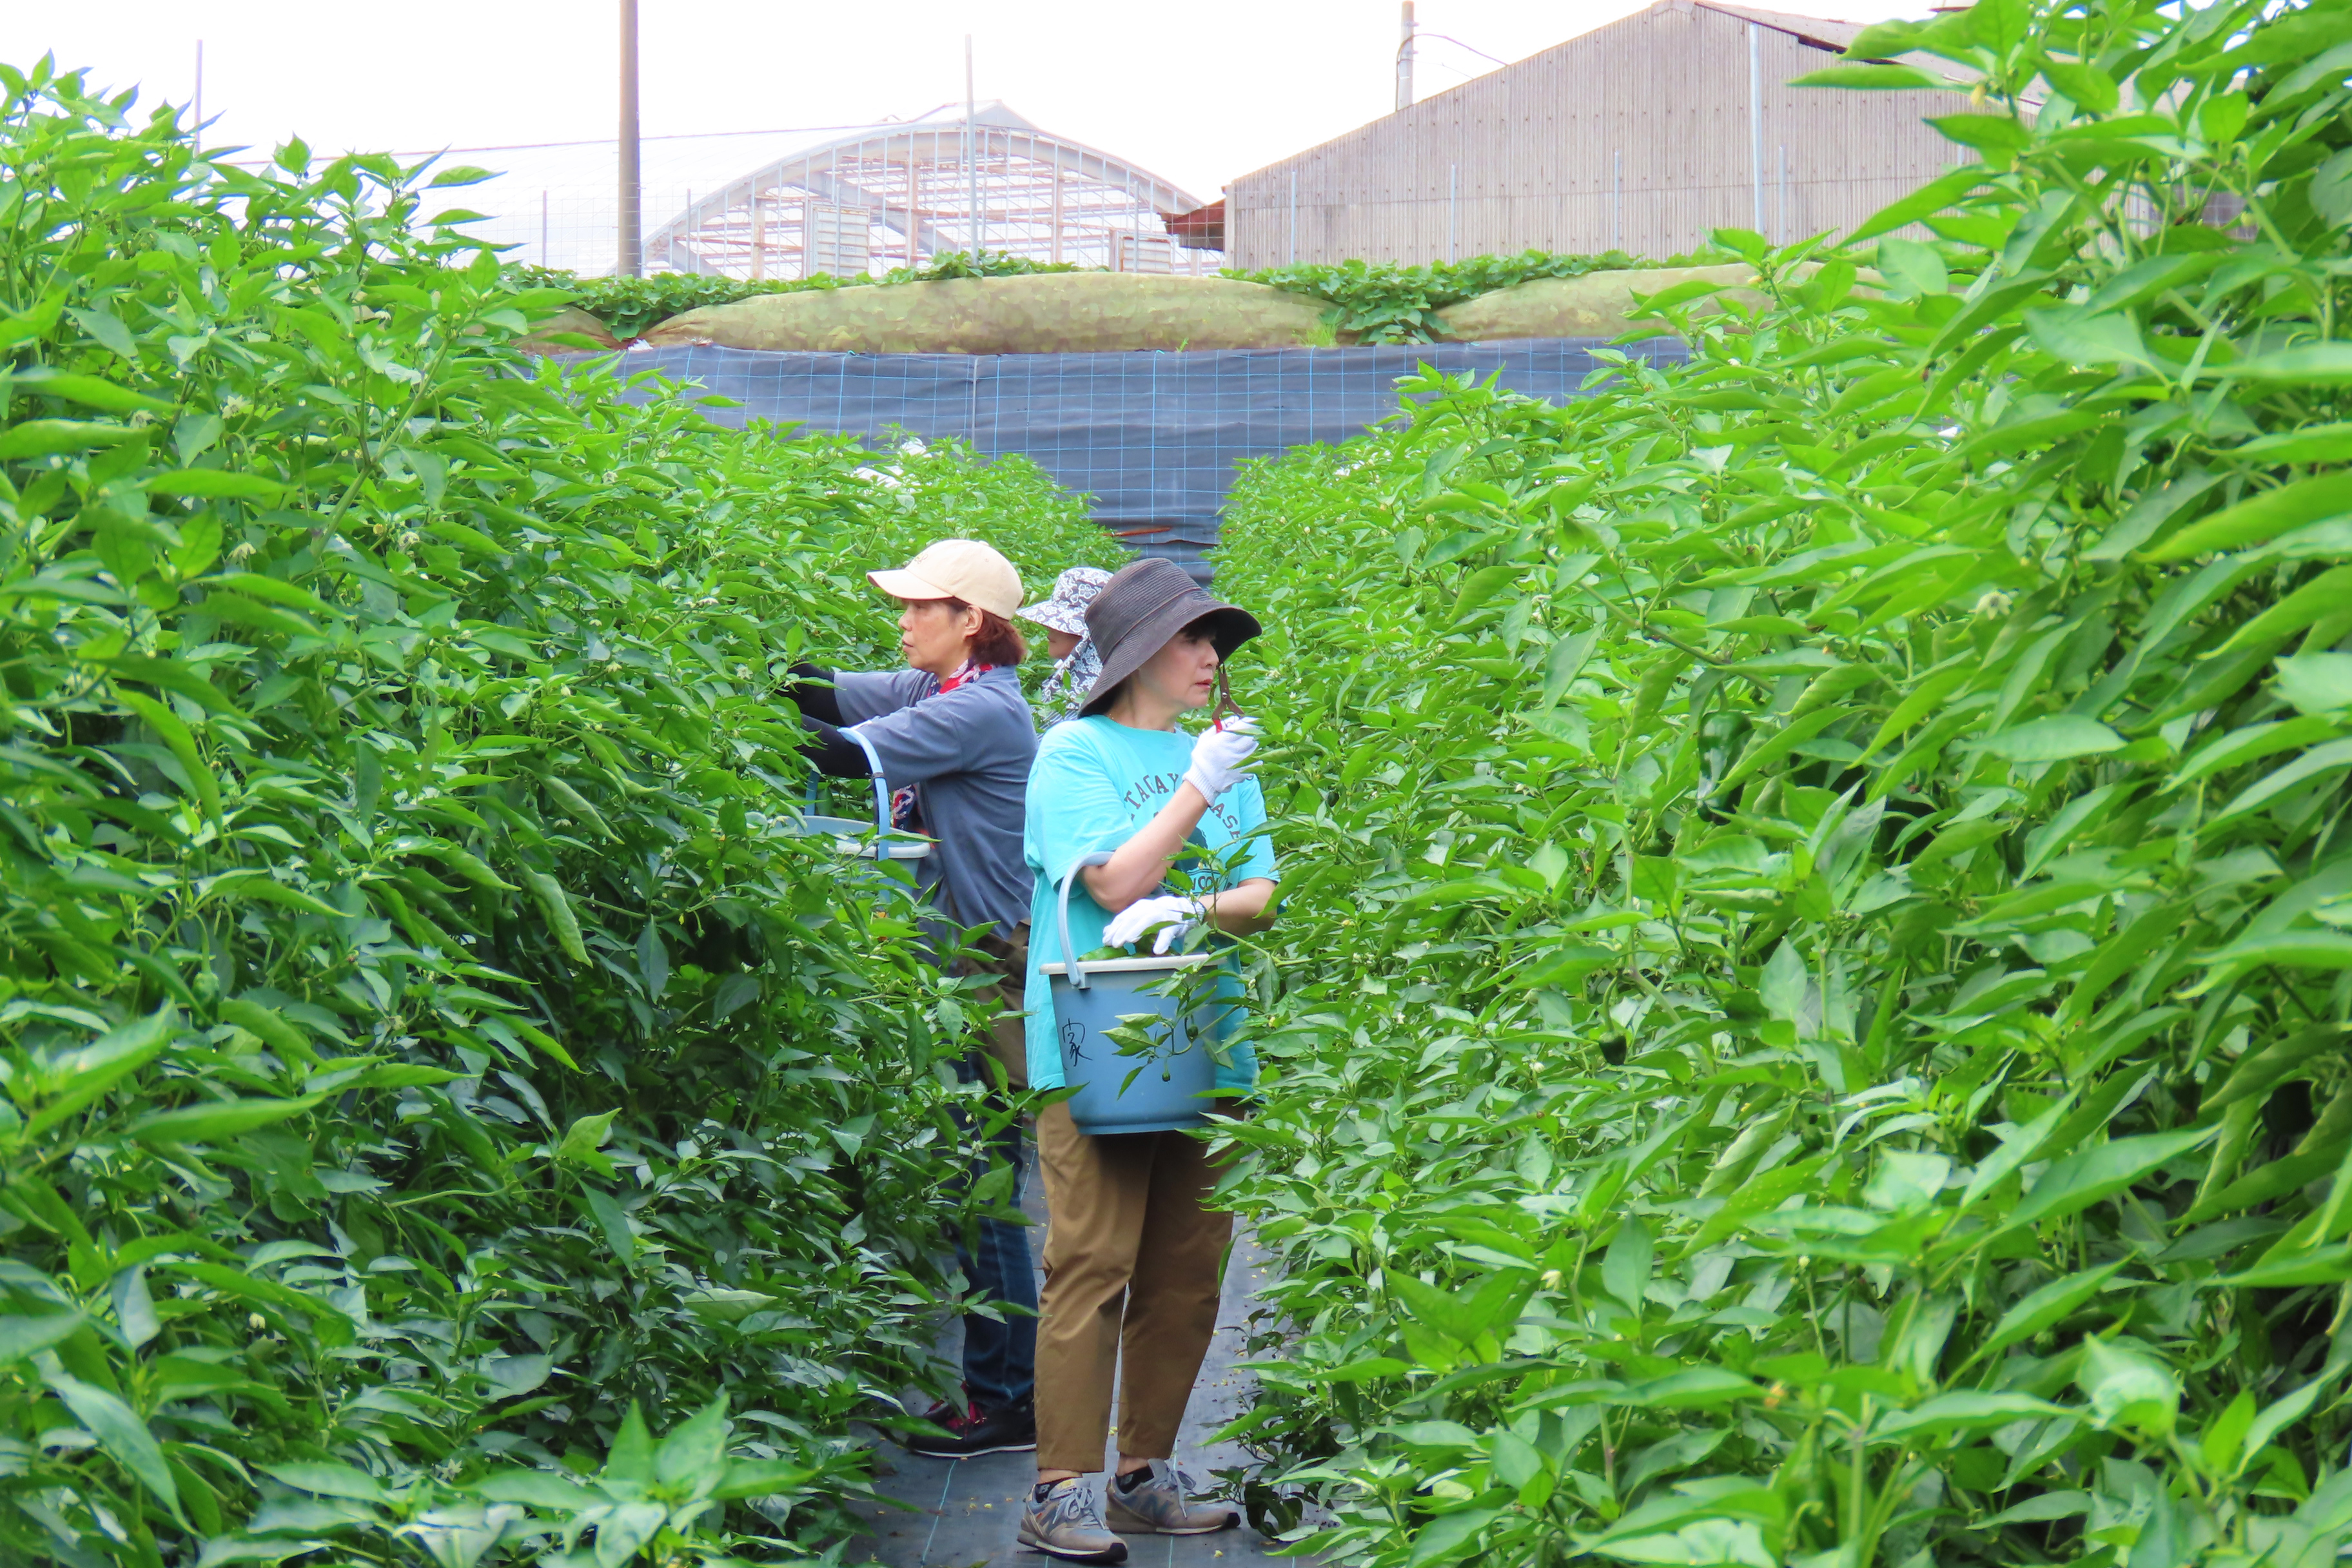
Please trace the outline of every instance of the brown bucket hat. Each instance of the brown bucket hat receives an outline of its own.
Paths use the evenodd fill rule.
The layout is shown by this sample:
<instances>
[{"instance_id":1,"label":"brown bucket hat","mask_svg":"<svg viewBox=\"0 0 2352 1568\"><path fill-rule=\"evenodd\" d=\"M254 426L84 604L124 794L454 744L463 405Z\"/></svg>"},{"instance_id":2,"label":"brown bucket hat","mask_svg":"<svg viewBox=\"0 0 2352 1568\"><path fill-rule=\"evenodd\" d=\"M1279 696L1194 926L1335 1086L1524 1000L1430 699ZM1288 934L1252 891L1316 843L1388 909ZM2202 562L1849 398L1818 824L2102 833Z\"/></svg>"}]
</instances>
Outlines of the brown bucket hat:
<instances>
[{"instance_id":1,"label":"brown bucket hat","mask_svg":"<svg viewBox=\"0 0 2352 1568\"><path fill-rule=\"evenodd\" d=\"M1122 683L1187 626L1202 621L1222 661L1263 629L1255 616L1206 593L1178 564L1162 558L1145 558L1114 574L1085 610L1087 629L1103 664L1079 711L1080 718L1101 711Z\"/></svg>"}]
</instances>

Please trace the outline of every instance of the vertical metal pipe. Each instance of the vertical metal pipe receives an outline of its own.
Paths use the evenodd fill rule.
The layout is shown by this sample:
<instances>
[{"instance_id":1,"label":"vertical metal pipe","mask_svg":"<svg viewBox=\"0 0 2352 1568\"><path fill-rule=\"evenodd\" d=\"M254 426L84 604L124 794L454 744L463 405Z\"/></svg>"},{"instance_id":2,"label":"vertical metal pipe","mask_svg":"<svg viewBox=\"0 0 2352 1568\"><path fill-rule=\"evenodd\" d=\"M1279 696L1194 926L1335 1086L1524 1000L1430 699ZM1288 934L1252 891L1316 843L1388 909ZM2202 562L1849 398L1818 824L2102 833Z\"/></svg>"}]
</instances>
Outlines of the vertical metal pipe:
<instances>
[{"instance_id":1,"label":"vertical metal pipe","mask_svg":"<svg viewBox=\"0 0 2352 1568\"><path fill-rule=\"evenodd\" d=\"M1296 266L1297 259L1297 172L1295 166L1290 173L1288 264Z\"/></svg>"},{"instance_id":2,"label":"vertical metal pipe","mask_svg":"<svg viewBox=\"0 0 2352 1568\"><path fill-rule=\"evenodd\" d=\"M1748 27L1749 52L1752 195L1753 198L1753 229L1761 237L1765 231L1765 218L1762 110L1762 74L1760 52L1760 25L1750 21Z\"/></svg>"},{"instance_id":3,"label":"vertical metal pipe","mask_svg":"<svg viewBox=\"0 0 2352 1568\"><path fill-rule=\"evenodd\" d=\"M1415 37L1416 30L1414 0L1402 0L1402 40L1397 58L1395 107L1399 111L1411 107L1414 101Z\"/></svg>"},{"instance_id":4,"label":"vertical metal pipe","mask_svg":"<svg viewBox=\"0 0 2352 1568\"><path fill-rule=\"evenodd\" d=\"M967 88L967 122L969 220L971 251L976 263L984 244L984 233L982 226L979 193L979 172L980 135L976 121L972 37L965 35Z\"/></svg>"},{"instance_id":5,"label":"vertical metal pipe","mask_svg":"<svg viewBox=\"0 0 2352 1568\"><path fill-rule=\"evenodd\" d=\"M193 141L195 150L200 153L202 150L204 52L204 42L199 38L195 43L195 68L194 100L193 103L194 129Z\"/></svg>"},{"instance_id":6,"label":"vertical metal pipe","mask_svg":"<svg viewBox=\"0 0 2352 1568\"><path fill-rule=\"evenodd\" d=\"M1065 172L1057 151L1055 158L1051 203L1052 235L1050 244L1050 260L1057 264L1063 261L1063 228L1065 214Z\"/></svg>"},{"instance_id":7,"label":"vertical metal pipe","mask_svg":"<svg viewBox=\"0 0 2352 1568\"><path fill-rule=\"evenodd\" d=\"M617 276L639 277L643 270L639 137L638 39L637 0L619 0L620 27L618 245L615 270Z\"/></svg>"}]
</instances>

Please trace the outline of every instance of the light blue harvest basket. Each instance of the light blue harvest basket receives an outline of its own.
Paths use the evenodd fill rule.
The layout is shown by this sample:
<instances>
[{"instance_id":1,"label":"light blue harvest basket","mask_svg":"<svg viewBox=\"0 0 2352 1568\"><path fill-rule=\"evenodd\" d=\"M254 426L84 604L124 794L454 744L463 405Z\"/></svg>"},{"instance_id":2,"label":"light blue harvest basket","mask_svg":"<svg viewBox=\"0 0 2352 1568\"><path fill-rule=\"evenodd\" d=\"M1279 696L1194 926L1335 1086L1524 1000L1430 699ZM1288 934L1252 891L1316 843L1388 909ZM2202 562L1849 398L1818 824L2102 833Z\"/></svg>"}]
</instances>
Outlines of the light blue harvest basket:
<instances>
[{"instance_id":1,"label":"light blue harvest basket","mask_svg":"<svg viewBox=\"0 0 2352 1568\"><path fill-rule=\"evenodd\" d=\"M932 847L931 838L890 826L890 794L878 758L870 743L853 730L842 731L863 749L869 763L875 802L874 822L817 814L805 808L798 815L795 833L812 837L831 836L835 850L844 856L882 861L912 861L929 857ZM816 784L812 780L806 805L815 805Z\"/></svg>"},{"instance_id":2,"label":"light blue harvest basket","mask_svg":"<svg viewBox=\"0 0 2352 1568\"><path fill-rule=\"evenodd\" d=\"M1218 1023L1216 1003L1202 1003L1183 1013L1180 997L1162 994L1181 973L1218 962L1210 953L1080 961L1071 942L1066 907L1080 868L1108 863L1108 852L1084 858L1061 883L1057 910L1058 930L1066 962L1039 966L1049 981L1066 1082L1077 1090L1066 1103L1079 1132L1100 1135L1176 1130L1201 1125L1211 1109L1216 1066L1211 1048ZM1110 1034L1127 1015L1157 1015L1154 1047L1149 1055L1121 1055Z\"/></svg>"}]
</instances>

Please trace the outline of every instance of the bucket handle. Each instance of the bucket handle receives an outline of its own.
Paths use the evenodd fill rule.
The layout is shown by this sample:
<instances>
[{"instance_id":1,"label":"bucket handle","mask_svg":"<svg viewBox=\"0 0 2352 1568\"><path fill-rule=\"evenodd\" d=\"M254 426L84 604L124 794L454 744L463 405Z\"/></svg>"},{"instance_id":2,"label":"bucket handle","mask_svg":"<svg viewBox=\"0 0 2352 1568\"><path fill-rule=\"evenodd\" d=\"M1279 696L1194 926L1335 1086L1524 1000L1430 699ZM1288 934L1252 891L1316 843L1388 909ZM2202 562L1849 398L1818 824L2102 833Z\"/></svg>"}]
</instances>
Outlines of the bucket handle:
<instances>
[{"instance_id":1,"label":"bucket handle","mask_svg":"<svg viewBox=\"0 0 2352 1568\"><path fill-rule=\"evenodd\" d=\"M877 857L889 858L887 836L889 830L889 793L878 753L871 742L854 727L843 728L839 732L856 742L866 757L875 797Z\"/></svg>"},{"instance_id":2,"label":"bucket handle","mask_svg":"<svg viewBox=\"0 0 2352 1568\"><path fill-rule=\"evenodd\" d=\"M1067 907L1072 889L1078 880L1079 870L1087 867L1106 865L1113 858L1110 851L1097 851L1083 857L1074 864L1061 883L1057 909L1058 931L1067 975L1074 989L1084 990L1090 988L1085 969L1072 944L1067 915Z\"/></svg>"}]
</instances>

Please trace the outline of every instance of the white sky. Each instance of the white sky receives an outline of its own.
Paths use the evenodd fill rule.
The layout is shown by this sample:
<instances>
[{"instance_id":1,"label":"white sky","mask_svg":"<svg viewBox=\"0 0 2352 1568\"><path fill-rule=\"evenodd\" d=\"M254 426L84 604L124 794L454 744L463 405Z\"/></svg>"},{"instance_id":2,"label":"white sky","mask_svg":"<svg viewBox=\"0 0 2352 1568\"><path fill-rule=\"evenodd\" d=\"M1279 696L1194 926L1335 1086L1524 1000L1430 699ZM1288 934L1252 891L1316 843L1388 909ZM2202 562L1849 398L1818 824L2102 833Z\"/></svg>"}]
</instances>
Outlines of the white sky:
<instances>
[{"instance_id":1,"label":"white sky","mask_svg":"<svg viewBox=\"0 0 2352 1568\"><path fill-rule=\"evenodd\" d=\"M963 35L974 35L978 97L1000 99L1040 127L1116 153L1213 201L1227 181L1390 111L1398 28L1396 0L1195 0L1181 8L1121 0L909 0L750 4L738 0L641 0L642 129L646 134L752 131L909 118L964 96ZM414 150L610 137L614 130L617 6L613 0L409 0L386 7L334 0L96 0L79 5L0 4L0 58L23 68L50 51L65 68L90 67L93 82L184 102L193 91L196 39L205 40L205 111L218 121L208 141L267 146L298 132L317 150ZM1521 58L1642 7L1637 0L1419 0L1420 26L1508 61ZM1424 37L1417 81L1422 98L1495 68L1465 48ZM1840 0L1805 8L1859 21L1924 13L1927 0Z\"/></svg>"}]
</instances>

